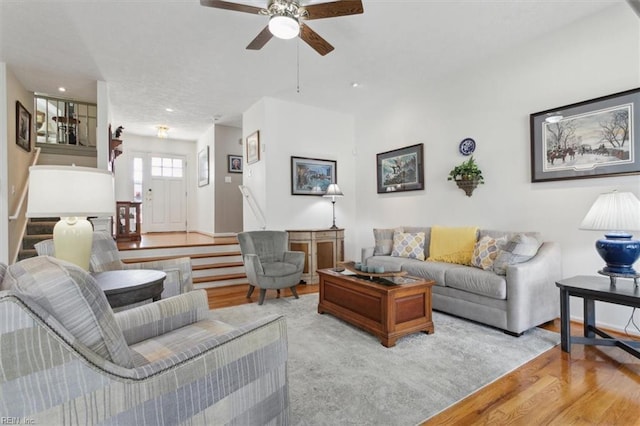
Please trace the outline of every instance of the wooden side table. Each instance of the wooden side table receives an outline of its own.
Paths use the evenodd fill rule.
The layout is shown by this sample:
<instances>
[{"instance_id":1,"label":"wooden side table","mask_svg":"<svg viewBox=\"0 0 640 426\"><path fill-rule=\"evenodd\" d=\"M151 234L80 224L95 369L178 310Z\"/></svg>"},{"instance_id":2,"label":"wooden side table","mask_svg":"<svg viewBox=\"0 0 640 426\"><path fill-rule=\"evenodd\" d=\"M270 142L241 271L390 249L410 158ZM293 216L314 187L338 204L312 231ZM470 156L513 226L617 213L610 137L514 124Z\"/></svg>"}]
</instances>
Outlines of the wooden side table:
<instances>
[{"instance_id":1,"label":"wooden side table","mask_svg":"<svg viewBox=\"0 0 640 426\"><path fill-rule=\"evenodd\" d=\"M92 274L100 287L104 292L112 308L120 307L140 302L151 298L154 302L160 300L163 289L163 284L166 277L166 273L162 271L138 269L131 269L129 270L117 270L101 272Z\"/></svg>"},{"instance_id":2,"label":"wooden side table","mask_svg":"<svg viewBox=\"0 0 640 426\"><path fill-rule=\"evenodd\" d=\"M561 332L561 347L564 352L570 353L572 344L616 346L640 359L640 351L635 348L640 348L640 341L623 340L614 337L596 327L595 301L599 301L640 308L640 289L631 281L618 281L614 286L608 278L596 276L576 276L555 282L560 290ZM583 298L584 308L584 337L570 335L570 296Z\"/></svg>"}]
</instances>

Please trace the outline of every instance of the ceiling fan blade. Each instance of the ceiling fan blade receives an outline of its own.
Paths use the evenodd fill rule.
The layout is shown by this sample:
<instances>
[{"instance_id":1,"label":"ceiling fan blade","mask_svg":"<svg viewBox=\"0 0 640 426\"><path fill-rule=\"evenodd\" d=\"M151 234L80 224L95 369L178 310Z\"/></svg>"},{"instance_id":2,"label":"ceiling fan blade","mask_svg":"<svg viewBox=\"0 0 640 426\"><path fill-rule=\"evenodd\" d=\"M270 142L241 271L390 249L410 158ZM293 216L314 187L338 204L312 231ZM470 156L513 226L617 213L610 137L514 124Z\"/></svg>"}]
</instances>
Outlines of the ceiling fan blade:
<instances>
[{"instance_id":1,"label":"ceiling fan blade","mask_svg":"<svg viewBox=\"0 0 640 426\"><path fill-rule=\"evenodd\" d=\"M336 1L325 3L309 5L303 7L307 12L307 16L304 17L305 20L309 20L336 17L349 15L360 14L364 12L362 2L359 0L342 0L340 1Z\"/></svg>"},{"instance_id":2,"label":"ceiling fan blade","mask_svg":"<svg viewBox=\"0 0 640 426\"><path fill-rule=\"evenodd\" d=\"M321 55L324 56L334 50L334 47L325 40L314 31L308 26L302 23L301 24L300 33L299 37L315 50Z\"/></svg>"},{"instance_id":3,"label":"ceiling fan blade","mask_svg":"<svg viewBox=\"0 0 640 426\"><path fill-rule=\"evenodd\" d=\"M200 5L204 6L223 9L229 10L249 13L256 14L260 14L260 12L263 8L223 1L209 0L200 0Z\"/></svg>"},{"instance_id":4,"label":"ceiling fan blade","mask_svg":"<svg viewBox=\"0 0 640 426\"><path fill-rule=\"evenodd\" d=\"M266 26L249 44L245 49L254 50L259 50L272 38L272 34L270 31L268 26Z\"/></svg>"}]
</instances>

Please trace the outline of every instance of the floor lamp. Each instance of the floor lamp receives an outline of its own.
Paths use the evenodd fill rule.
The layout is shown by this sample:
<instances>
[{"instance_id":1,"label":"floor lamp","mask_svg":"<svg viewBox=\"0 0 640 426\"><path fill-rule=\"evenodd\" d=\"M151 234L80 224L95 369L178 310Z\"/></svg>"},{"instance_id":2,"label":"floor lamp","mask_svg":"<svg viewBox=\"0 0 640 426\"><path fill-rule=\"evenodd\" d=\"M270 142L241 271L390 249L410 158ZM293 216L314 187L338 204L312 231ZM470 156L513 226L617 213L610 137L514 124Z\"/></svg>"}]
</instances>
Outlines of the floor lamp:
<instances>
[{"instance_id":1,"label":"floor lamp","mask_svg":"<svg viewBox=\"0 0 640 426\"><path fill-rule=\"evenodd\" d=\"M325 192L324 197L331 197L332 206L333 214L333 223L330 229L335 231L335 236L334 262L334 271L343 270L337 267L337 254L338 250L337 237L338 228L335 222L335 207L336 197L343 197L344 195L337 184L330 184Z\"/></svg>"},{"instance_id":2,"label":"floor lamp","mask_svg":"<svg viewBox=\"0 0 640 426\"><path fill-rule=\"evenodd\" d=\"M32 166L29 170L29 183L28 204L26 218L60 217L60 221L55 224L53 237L55 257L75 264L88 271L93 237L93 226L86 220L87 216L115 216L114 178L109 171L93 168L69 166Z\"/></svg>"}]
</instances>

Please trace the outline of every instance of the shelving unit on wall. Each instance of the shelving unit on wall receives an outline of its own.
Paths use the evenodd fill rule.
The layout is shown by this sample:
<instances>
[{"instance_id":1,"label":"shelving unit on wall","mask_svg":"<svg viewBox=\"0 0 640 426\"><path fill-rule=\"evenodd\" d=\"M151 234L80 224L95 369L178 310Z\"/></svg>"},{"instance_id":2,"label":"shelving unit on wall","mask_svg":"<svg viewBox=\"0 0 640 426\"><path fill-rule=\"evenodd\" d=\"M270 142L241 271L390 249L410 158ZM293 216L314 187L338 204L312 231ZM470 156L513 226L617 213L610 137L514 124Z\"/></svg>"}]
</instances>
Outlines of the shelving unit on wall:
<instances>
[{"instance_id":1,"label":"shelving unit on wall","mask_svg":"<svg viewBox=\"0 0 640 426\"><path fill-rule=\"evenodd\" d=\"M111 128L110 124L108 129L109 135L109 154L108 169L114 173L114 162L117 157L123 153L123 145L122 147L123 141L120 139L114 138Z\"/></svg>"}]
</instances>

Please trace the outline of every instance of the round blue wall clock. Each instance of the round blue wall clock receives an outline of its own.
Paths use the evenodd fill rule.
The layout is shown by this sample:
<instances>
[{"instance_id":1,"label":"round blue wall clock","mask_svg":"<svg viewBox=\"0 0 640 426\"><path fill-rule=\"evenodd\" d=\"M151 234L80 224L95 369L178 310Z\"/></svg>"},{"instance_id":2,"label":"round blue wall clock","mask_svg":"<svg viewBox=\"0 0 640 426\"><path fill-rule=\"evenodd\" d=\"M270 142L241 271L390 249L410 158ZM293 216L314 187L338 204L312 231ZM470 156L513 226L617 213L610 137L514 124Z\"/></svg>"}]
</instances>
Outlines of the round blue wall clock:
<instances>
[{"instance_id":1,"label":"round blue wall clock","mask_svg":"<svg viewBox=\"0 0 640 426\"><path fill-rule=\"evenodd\" d=\"M460 153L464 155L468 155L472 154L475 150L476 146L476 144L474 140L470 138L466 138L461 141L459 145L459 149Z\"/></svg>"}]
</instances>

